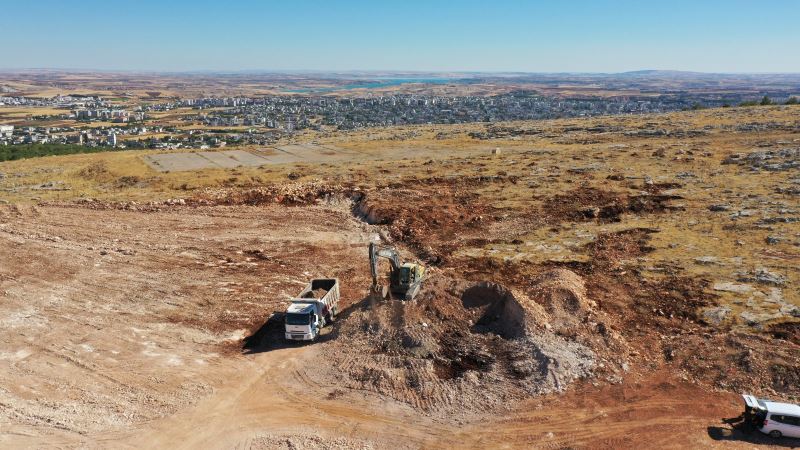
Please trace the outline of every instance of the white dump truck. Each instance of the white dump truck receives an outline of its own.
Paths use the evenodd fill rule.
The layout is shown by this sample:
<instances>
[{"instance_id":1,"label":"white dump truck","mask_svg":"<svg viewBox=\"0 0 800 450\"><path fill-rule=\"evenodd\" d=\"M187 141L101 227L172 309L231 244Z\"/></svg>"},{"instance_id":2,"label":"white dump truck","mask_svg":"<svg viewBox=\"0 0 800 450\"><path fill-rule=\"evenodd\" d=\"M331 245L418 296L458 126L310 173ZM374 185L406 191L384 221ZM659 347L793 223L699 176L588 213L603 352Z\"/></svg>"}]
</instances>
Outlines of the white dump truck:
<instances>
[{"instance_id":1,"label":"white dump truck","mask_svg":"<svg viewBox=\"0 0 800 450\"><path fill-rule=\"evenodd\" d=\"M292 300L285 314L285 340L312 341L318 337L322 328L334 320L339 311L338 307L340 295L338 279L324 279L312 279L299 295Z\"/></svg>"}]
</instances>

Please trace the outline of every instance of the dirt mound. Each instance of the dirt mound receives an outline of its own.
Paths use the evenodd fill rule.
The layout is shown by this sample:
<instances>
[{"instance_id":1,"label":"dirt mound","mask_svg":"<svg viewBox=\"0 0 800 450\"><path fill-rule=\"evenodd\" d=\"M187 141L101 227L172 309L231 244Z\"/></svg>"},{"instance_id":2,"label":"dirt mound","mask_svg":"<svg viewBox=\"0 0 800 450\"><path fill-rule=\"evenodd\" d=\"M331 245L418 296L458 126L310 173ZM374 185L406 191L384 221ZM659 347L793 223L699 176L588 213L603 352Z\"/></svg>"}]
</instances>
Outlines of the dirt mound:
<instances>
[{"instance_id":1,"label":"dirt mound","mask_svg":"<svg viewBox=\"0 0 800 450\"><path fill-rule=\"evenodd\" d=\"M596 220L600 222L620 222L624 213L644 214L665 212L681 208L670 205L670 201L683 198L676 195L666 195L658 193L652 193L630 196L626 194L587 187L582 187L565 193L556 195L545 200L540 213L547 223L552 224L575 221L579 222Z\"/></svg>"},{"instance_id":2,"label":"dirt mound","mask_svg":"<svg viewBox=\"0 0 800 450\"><path fill-rule=\"evenodd\" d=\"M465 414L508 407L523 398L564 389L574 380L594 376L597 362L604 361L598 374L616 370L624 363L598 354L619 345L608 345L610 337L597 333L595 303L587 298L581 277L569 271L560 269L546 273L534 283L535 288L529 293L512 291L500 285L486 282L474 283L438 276L429 281L414 302L365 299L344 314L336 329L334 338L322 343L326 355L333 359L328 368L308 375L354 389L371 391L394 398L432 414L440 412L452 418L454 409ZM583 329L560 335L557 331L565 328Z\"/></svg>"},{"instance_id":3,"label":"dirt mound","mask_svg":"<svg viewBox=\"0 0 800 450\"><path fill-rule=\"evenodd\" d=\"M646 228L633 228L611 233L601 233L593 242L589 243L586 247L593 259L593 264L602 268L606 269L623 266L625 261L642 256L655 250L650 244L650 235L657 230Z\"/></svg>"},{"instance_id":4,"label":"dirt mound","mask_svg":"<svg viewBox=\"0 0 800 450\"><path fill-rule=\"evenodd\" d=\"M243 189L207 189L194 195L187 203L193 205L262 205L275 203L289 206L308 205L331 199L348 197L350 191L339 185L332 185L318 181L310 182L303 182L287 183Z\"/></svg>"},{"instance_id":5,"label":"dirt mound","mask_svg":"<svg viewBox=\"0 0 800 450\"><path fill-rule=\"evenodd\" d=\"M306 293L303 297L305 298L312 299L322 299L328 292L328 291L322 288L318 288L310 291Z\"/></svg>"},{"instance_id":6,"label":"dirt mound","mask_svg":"<svg viewBox=\"0 0 800 450\"><path fill-rule=\"evenodd\" d=\"M583 317L597 305L587 297L586 290L583 279L572 271L560 267L542 274L535 282L531 295L534 300L543 306L547 313L554 317L564 320Z\"/></svg>"}]
</instances>

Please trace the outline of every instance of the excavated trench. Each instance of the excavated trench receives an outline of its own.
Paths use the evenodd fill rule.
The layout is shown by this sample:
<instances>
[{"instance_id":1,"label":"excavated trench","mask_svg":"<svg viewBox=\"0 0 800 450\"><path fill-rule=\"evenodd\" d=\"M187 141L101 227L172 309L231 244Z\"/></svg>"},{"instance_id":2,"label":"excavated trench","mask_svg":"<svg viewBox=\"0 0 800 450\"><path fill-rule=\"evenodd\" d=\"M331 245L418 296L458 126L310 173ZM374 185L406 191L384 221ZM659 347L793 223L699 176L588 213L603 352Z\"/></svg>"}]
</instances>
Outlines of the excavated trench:
<instances>
[{"instance_id":1,"label":"excavated trench","mask_svg":"<svg viewBox=\"0 0 800 450\"><path fill-rule=\"evenodd\" d=\"M526 336L525 311L509 290L497 284L491 283L479 283L465 290L461 298L462 305L469 310L480 310L480 316L472 328L472 332L485 333L493 333L506 339L516 339Z\"/></svg>"}]
</instances>

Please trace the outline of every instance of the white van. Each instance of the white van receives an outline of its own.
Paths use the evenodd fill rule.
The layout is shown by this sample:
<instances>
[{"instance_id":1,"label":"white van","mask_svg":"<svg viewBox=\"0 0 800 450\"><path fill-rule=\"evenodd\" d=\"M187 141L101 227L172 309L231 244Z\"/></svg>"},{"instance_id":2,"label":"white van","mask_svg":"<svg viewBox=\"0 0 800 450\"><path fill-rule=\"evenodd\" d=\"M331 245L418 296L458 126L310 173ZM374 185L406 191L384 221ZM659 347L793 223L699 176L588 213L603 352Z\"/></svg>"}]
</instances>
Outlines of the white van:
<instances>
[{"instance_id":1,"label":"white van","mask_svg":"<svg viewBox=\"0 0 800 450\"><path fill-rule=\"evenodd\" d=\"M769 435L774 438L779 438L783 436L789 437L800 438L800 405L776 402L764 399L758 399L751 395L742 395L745 402L745 418L751 421L761 432Z\"/></svg>"}]
</instances>

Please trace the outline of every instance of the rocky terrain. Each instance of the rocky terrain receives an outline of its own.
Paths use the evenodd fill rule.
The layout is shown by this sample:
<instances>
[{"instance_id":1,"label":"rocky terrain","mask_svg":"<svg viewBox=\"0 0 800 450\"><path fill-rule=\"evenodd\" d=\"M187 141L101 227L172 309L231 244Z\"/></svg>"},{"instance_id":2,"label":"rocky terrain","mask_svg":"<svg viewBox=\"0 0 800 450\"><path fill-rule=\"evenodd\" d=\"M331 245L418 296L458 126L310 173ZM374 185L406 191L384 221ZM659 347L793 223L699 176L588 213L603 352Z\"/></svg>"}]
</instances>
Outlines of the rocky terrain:
<instances>
[{"instance_id":1,"label":"rocky terrain","mask_svg":"<svg viewBox=\"0 0 800 450\"><path fill-rule=\"evenodd\" d=\"M656 447L731 447L773 443L720 422L740 414L740 392L790 401L800 400L800 304L798 170L796 107L722 109L661 115L447 127L399 129L325 138L365 158L325 163L141 175L136 153L78 155L0 164L0 262L0 368L0 444L7 446L84 446L290 448L368 448L529 447L635 448L637 434L647 431ZM338 277L342 286L342 314L314 345L286 344L282 338L282 314L289 299L312 277ZM405 258L428 266L430 276L415 301L370 298L367 244L377 239L396 246ZM29 188L46 183L70 188L59 192ZM136 184L119 181L139 173Z\"/></svg>"}]
</instances>

